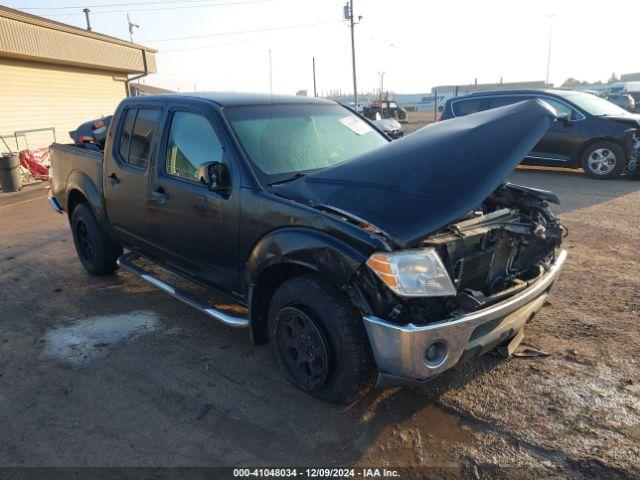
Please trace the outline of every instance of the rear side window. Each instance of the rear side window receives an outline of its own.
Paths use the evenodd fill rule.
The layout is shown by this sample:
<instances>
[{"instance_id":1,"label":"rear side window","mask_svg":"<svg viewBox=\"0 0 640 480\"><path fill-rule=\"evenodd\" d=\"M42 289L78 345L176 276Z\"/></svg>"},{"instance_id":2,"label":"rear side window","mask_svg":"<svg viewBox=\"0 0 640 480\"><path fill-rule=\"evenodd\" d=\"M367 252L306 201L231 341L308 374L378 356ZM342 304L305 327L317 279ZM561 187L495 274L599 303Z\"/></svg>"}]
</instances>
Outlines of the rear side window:
<instances>
[{"instance_id":1,"label":"rear side window","mask_svg":"<svg viewBox=\"0 0 640 480\"><path fill-rule=\"evenodd\" d=\"M498 97L494 97L489 99L487 109L499 108L500 107L510 105L518 102L527 100L527 98L520 97L500 96Z\"/></svg>"},{"instance_id":2,"label":"rear side window","mask_svg":"<svg viewBox=\"0 0 640 480\"><path fill-rule=\"evenodd\" d=\"M153 138L160 112L158 109L140 108L142 109L130 109L126 112L121 133L119 151L121 160L130 165L139 168L146 169L149 163Z\"/></svg>"},{"instance_id":3,"label":"rear side window","mask_svg":"<svg viewBox=\"0 0 640 480\"><path fill-rule=\"evenodd\" d=\"M452 110L455 116L462 116L478 112L480 109L481 103L483 99L470 99L468 100L460 100L452 102Z\"/></svg>"},{"instance_id":4,"label":"rear side window","mask_svg":"<svg viewBox=\"0 0 640 480\"><path fill-rule=\"evenodd\" d=\"M128 158L129 146L137 109L128 109L126 111L120 138L119 151L121 157L124 161Z\"/></svg>"}]
</instances>

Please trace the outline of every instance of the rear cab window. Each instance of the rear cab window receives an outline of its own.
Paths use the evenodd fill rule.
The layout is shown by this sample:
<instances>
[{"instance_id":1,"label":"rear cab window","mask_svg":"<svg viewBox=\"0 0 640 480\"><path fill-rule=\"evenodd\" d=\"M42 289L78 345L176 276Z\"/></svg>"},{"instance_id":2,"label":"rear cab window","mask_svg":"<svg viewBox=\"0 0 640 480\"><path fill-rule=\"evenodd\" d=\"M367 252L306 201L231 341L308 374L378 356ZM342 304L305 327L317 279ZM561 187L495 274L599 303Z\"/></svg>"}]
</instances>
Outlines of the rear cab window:
<instances>
[{"instance_id":1,"label":"rear cab window","mask_svg":"<svg viewBox=\"0 0 640 480\"><path fill-rule=\"evenodd\" d=\"M122 122L118 144L118 154L120 162L138 169L146 170L150 160L153 138L157 125L160 114L159 108L135 107L126 109Z\"/></svg>"}]
</instances>

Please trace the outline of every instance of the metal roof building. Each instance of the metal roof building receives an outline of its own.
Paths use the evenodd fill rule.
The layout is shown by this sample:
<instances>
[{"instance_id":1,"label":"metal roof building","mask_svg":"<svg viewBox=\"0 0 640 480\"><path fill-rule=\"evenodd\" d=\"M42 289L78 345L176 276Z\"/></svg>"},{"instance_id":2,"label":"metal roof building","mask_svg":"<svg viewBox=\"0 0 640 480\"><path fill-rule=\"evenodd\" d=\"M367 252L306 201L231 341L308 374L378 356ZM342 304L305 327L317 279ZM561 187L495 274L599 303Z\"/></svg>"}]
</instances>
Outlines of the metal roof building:
<instances>
[{"instance_id":1,"label":"metal roof building","mask_svg":"<svg viewBox=\"0 0 640 480\"><path fill-rule=\"evenodd\" d=\"M0 6L0 134L15 148L44 146L53 141L53 128L58 141L68 141L68 131L75 129L81 122L112 113L119 101L127 95L129 75L156 73L155 50L115 38ZM0 151L7 149L0 141Z\"/></svg>"}]
</instances>

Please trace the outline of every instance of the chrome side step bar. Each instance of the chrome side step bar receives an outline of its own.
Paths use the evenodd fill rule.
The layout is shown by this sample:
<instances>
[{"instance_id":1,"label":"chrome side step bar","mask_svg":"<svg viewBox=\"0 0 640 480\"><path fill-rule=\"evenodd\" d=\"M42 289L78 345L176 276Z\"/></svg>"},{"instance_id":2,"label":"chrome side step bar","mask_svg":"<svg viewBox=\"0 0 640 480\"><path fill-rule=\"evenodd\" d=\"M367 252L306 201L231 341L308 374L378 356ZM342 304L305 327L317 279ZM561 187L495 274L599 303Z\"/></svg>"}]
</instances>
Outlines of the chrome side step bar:
<instances>
[{"instance_id":1,"label":"chrome side step bar","mask_svg":"<svg viewBox=\"0 0 640 480\"><path fill-rule=\"evenodd\" d=\"M132 252L121 255L117 260L118 266L142 279L179 300L202 312L206 315L228 326L236 328L247 328L249 325L249 320L244 317L239 317L227 314L210 305L205 304L200 301L187 292L175 287L152 275L144 269L133 264L133 261L140 257L136 254Z\"/></svg>"}]
</instances>

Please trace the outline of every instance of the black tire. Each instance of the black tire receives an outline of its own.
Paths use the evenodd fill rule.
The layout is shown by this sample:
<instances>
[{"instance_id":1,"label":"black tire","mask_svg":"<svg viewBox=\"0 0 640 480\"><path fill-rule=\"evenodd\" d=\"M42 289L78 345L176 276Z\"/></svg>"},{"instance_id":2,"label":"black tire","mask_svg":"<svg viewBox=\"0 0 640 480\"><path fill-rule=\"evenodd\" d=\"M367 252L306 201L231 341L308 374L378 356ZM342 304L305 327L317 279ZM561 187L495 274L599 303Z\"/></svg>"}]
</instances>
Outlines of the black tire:
<instances>
[{"instance_id":1,"label":"black tire","mask_svg":"<svg viewBox=\"0 0 640 480\"><path fill-rule=\"evenodd\" d=\"M582 158L581 165L585 173L592 178L607 180L616 178L624 171L626 164L626 156L623 148L619 145L613 142L605 141L600 141L589 146L585 151Z\"/></svg>"},{"instance_id":2,"label":"black tire","mask_svg":"<svg viewBox=\"0 0 640 480\"><path fill-rule=\"evenodd\" d=\"M636 180L640 179L640 160L639 156L628 161L624 171L625 176L630 178Z\"/></svg>"},{"instance_id":3,"label":"black tire","mask_svg":"<svg viewBox=\"0 0 640 480\"><path fill-rule=\"evenodd\" d=\"M81 203L74 208L71 218L71 225L76 251L81 262L86 271L92 275L100 276L111 274L118 268L116 260L122 253L122 247L113 241L106 232L101 229L88 205Z\"/></svg>"},{"instance_id":4,"label":"black tire","mask_svg":"<svg viewBox=\"0 0 640 480\"><path fill-rule=\"evenodd\" d=\"M344 405L351 404L370 389L374 382L376 370L367 335L361 318L356 309L344 294L318 276L311 274L289 279L277 289L270 303L268 316L270 340L276 349L282 373L295 387L317 398L330 403ZM299 330L290 331L292 324L297 324ZM304 360L308 352L310 360Z\"/></svg>"}]
</instances>

